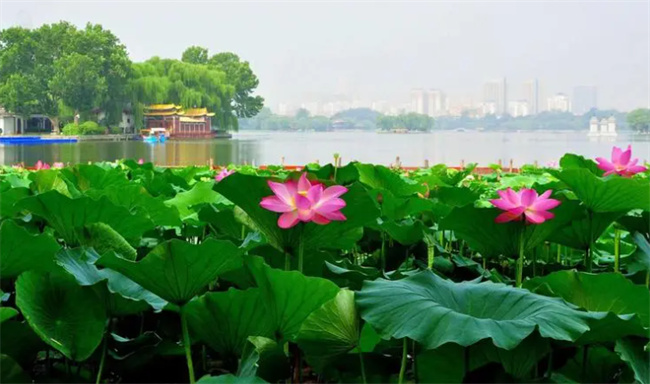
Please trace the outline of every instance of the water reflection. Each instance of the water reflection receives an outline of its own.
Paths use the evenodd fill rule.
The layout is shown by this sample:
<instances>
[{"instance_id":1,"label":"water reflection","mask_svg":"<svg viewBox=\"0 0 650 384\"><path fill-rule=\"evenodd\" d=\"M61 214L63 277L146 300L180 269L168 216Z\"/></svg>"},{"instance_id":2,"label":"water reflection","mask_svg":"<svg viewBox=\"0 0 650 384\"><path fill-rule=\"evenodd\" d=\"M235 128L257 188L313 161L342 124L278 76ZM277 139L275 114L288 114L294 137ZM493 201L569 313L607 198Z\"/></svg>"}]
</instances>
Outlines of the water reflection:
<instances>
[{"instance_id":1,"label":"water reflection","mask_svg":"<svg viewBox=\"0 0 650 384\"><path fill-rule=\"evenodd\" d=\"M650 137L646 135L622 134L614 138L587 137L585 132L547 132L437 132L429 134L379 134L372 132L295 133L245 132L235 134L232 140L194 141L169 141L165 143L123 142L87 142L46 145L22 145L0 146L0 164L12 164L22 162L33 164L38 160L53 162L77 163L93 161L112 161L123 158L143 159L162 165L178 165L207 164L212 158L215 164L278 164L284 156L286 164L302 164L318 160L322 163L330 162L334 153L340 153L345 163L351 160L389 164L398 156L404 165L421 165L426 158L432 164L437 163L458 164L462 161L479 163L485 165L501 161L506 163L512 158L516 165L537 161L541 164L557 160L568 151L589 157L602 156L608 157L612 145L625 146L632 144L635 157L650 159Z\"/></svg>"}]
</instances>

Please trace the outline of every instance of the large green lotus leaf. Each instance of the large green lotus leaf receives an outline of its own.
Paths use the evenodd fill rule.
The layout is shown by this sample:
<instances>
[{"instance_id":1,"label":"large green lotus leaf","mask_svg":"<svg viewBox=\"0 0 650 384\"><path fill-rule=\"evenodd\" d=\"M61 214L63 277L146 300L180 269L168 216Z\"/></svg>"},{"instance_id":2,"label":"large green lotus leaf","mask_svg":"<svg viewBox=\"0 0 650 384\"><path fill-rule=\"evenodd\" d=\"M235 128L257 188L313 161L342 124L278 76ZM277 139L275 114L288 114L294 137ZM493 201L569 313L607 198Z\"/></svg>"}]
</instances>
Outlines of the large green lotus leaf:
<instances>
[{"instance_id":1,"label":"large green lotus leaf","mask_svg":"<svg viewBox=\"0 0 650 384\"><path fill-rule=\"evenodd\" d=\"M0 226L0 277L5 278L16 277L21 273L28 270L49 271L55 267L54 262L54 256L60 247L54 238L49 234L32 235L25 229L21 227L11 220L5 220Z\"/></svg>"},{"instance_id":2,"label":"large green lotus leaf","mask_svg":"<svg viewBox=\"0 0 650 384\"><path fill-rule=\"evenodd\" d=\"M272 337L274 329L266 307L263 302L260 288L252 288L244 291L233 289L223 292L215 292L207 293L187 304L183 310L187 317L188 324L193 335L221 354L241 356L249 336L255 336Z\"/></svg>"},{"instance_id":3,"label":"large green lotus leaf","mask_svg":"<svg viewBox=\"0 0 650 384\"><path fill-rule=\"evenodd\" d=\"M99 345L102 339L107 319L103 304L91 288L79 286L73 277L59 272L55 273L41 273L28 271L21 274L16 283L16 304L31 327L45 342L69 358L78 361L82 361L88 358Z\"/></svg>"},{"instance_id":4,"label":"large green lotus leaf","mask_svg":"<svg viewBox=\"0 0 650 384\"><path fill-rule=\"evenodd\" d=\"M274 328L280 339L291 340L297 335L303 322L311 313L336 296L339 291L338 287L329 280L313 277L308 277L296 271L285 271L274 269L265 264L263 259L259 257L247 259L246 265L254 277L257 284L262 291L263 302L267 307Z\"/></svg>"},{"instance_id":5,"label":"large green lotus leaf","mask_svg":"<svg viewBox=\"0 0 650 384\"><path fill-rule=\"evenodd\" d=\"M266 381L258 377L242 377L236 376L232 374L224 374L226 375L214 376L205 376L196 382L198 384L266 384Z\"/></svg>"},{"instance_id":6,"label":"large green lotus leaf","mask_svg":"<svg viewBox=\"0 0 650 384\"><path fill-rule=\"evenodd\" d=\"M429 169L429 174L420 177L420 181L427 183L430 188L437 186L445 186L447 187L456 186L463 180L472 173L476 166L476 164L469 164L462 170L453 169L444 164L437 164Z\"/></svg>"},{"instance_id":7,"label":"large green lotus leaf","mask_svg":"<svg viewBox=\"0 0 650 384\"><path fill-rule=\"evenodd\" d=\"M339 278L345 280L350 288L356 290L360 289L364 280L373 280L381 276L381 271L375 268L362 266L354 264L347 259L342 259L342 260L330 262L325 261L325 272L324 277L328 277L330 280Z\"/></svg>"},{"instance_id":8,"label":"large green lotus leaf","mask_svg":"<svg viewBox=\"0 0 650 384\"><path fill-rule=\"evenodd\" d=\"M41 339L30 327L26 322L10 321L6 321L0 327L0 350L5 354L10 356L16 361L25 369L31 369L39 351L46 349L47 347Z\"/></svg>"},{"instance_id":9,"label":"large green lotus leaf","mask_svg":"<svg viewBox=\"0 0 650 384\"><path fill-rule=\"evenodd\" d=\"M442 229L453 230L456 236L466 241L471 248L488 257L495 257L501 255L512 257L519 256L519 235L522 222L496 223L495 218L504 211L496 209L477 208L470 205L461 207L456 207L440 223ZM569 204L562 204L552 211L555 215L555 218L538 225L525 225L525 251L531 250L544 242L552 234L567 224L573 215L575 207Z\"/></svg>"},{"instance_id":10,"label":"large green lotus leaf","mask_svg":"<svg viewBox=\"0 0 650 384\"><path fill-rule=\"evenodd\" d=\"M252 377L256 375L258 368L263 357L268 357L279 352L282 357L286 360L286 356L282 347L274 340L266 337L256 336L249 336L242 352L242 357L239 364L236 375L240 377Z\"/></svg>"},{"instance_id":11,"label":"large green lotus leaf","mask_svg":"<svg viewBox=\"0 0 650 384\"><path fill-rule=\"evenodd\" d=\"M346 353L356 347L359 343L360 331L359 320L354 300L354 292L343 289L332 299L310 314L303 323L296 338L297 343L306 356L309 362L319 371L332 357Z\"/></svg>"},{"instance_id":12,"label":"large green lotus leaf","mask_svg":"<svg viewBox=\"0 0 650 384\"><path fill-rule=\"evenodd\" d=\"M582 350L578 350L574 357L568 360L564 366L556 371L563 376L560 382L564 383L572 381L582 383L602 383L617 382L617 378L620 374L620 370L624 365L619 356L605 347L596 345L588 347L587 354Z\"/></svg>"},{"instance_id":13,"label":"large green lotus leaf","mask_svg":"<svg viewBox=\"0 0 650 384\"><path fill-rule=\"evenodd\" d=\"M97 264L117 271L153 293L170 302L180 305L185 304L222 273L234 270L242 266L241 250L232 243L228 241L209 239L198 245L191 244L177 239L173 239L159 245L139 262L130 261L109 253L98 259Z\"/></svg>"},{"instance_id":14,"label":"large green lotus leaf","mask_svg":"<svg viewBox=\"0 0 650 384\"><path fill-rule=\"evenodd\" d=\"M401 244L406 245L414 244L422 240L426 228L421 221L414 221L411 219L406 219L400 222L390 221L383 222L380 227L392 238Z\"/></svg>"},{"instance_id":15,"label":"large green lotus leaf","mask_svg":"<svg viewBox=\"0 0 650 384\"><path fill-rule=\"evenodd\" d=\"M173 198L165 201L166 206L176 207L182 220L189 220L198 221L198 211L192 208L206 204L231 204L226 198L213 190L214 182L210 181L211 182L199 182L194 185L191 190L179 193Z\"/></svg>"},{"instance_id":16,"label":"large green lotus leaf","mask_svg":"<svg viewBox=\"0 0 650 384\"><path fill-rule=\"evenodd\" d=\"M573 214L570 221L565 225L559 228L549 236L549 240L575 249L584 250L591 246L592 243L601 236L604 231L618 218L624 213L622 212L614 212L592 213L588 212L585 206L575 201L566 201L562 204L567 208L571 206L574 207Z\"/></svg>"},{"instance_id":17,"label":"large green lotus leaf","mask_svg":"<svg viewBox=\"0 0 650 384\"><path fill-rule=\"evenodd\" d=\"M618 353L622 360L626 362L634 372L635 378L639 383L646 384L650 383L650 365L648 357L648 352L644 351L644 347L647 343L647 340L636 338L624 338L616 341L615 351Z\"/></svg>"},{"instance_id":18,"label":"large green lotus leaf","mask_svg":"<svg viewBox=\"0 0 650 384\"><path fill-rule=\"evenodd\" d=\"M381 209L382 217L392 220L401 220L408 216L414 216L429 211L434 211L436 202L432 200L419 197L420 196L410 197L395 197L390 191L380 191L376 190L370 192L372 196L375 196L377 200L381 200Z\"/></svg>"},{"instance_id":19,"label":"large green lotus leaf","mask_svg":"<svg viewBox=\"0 0 650 384\"><path fill-rule=\"evenodd\" d=\"M17 174L5 174L2 180L6 183L9 188L29 188L32 181L28 178L34 173L30 172L29 173Z\"/></svg>"},{"instance_id":20,"label":"large green lotus leaf","mask_svg":"<svg viewBox=\"0 0 650 384\"><path fill-rule=\"evenodd\" d=\"M622 216L616 221L619 223L628 231L631 233L638 232L650 237L650 212L646 211L643 211L639 214Z\"/></svg>"},{"instance_id":21,"label":"large green lotus leaf","mask_svg":"<svg viewBox=\"0 0 650 384\"><path fill-rule=\"evenodd\" d=\"M424 185L413 180L401 176L394 171L380 165L356 163L356 167L359 173L359 181L364 184L373 189L384 190L390 191L395 196L410 196L419 193L425 193L427 189Z\"/></svg>"},{"instance_id":22,"label":"large green lotus leaf","mask_svg":"<svg viewBox=\"0 0 650 384\"><path fill-rule=\"evenodd\" d=\"M202 207L198 213L198 217L200 221L209 225L213 230L217 231L218 235L225 236L236 239L241 239L244 227L244 225L237 220L233 209L221 210L210 204Z\"/></svg>"},{"instance_id":23,"label":"large green lotus leaf","mask_svg":"<svg viewBox=\"0 0 650 384\"><path fill-rule=\"evenodd\" d=\"M32 383L32 379L20 366L14 359L9 356L5 354L0 354L0 382L5 383Z\"/></svg>"},{"instance_id":24,"label":"large green lotus leaf","mask_svg":"<svg viewBox=\"0 0 650 384\"><path fill-rule=\"evenodd\" d=\"M442 203L452 207L460 207L472 204L480 197L481 194L469 188L459 187L440 187L430 192L430 198L437 198Z\"/></svg>"},{"instance_id":25,"label":"large green lotus leaf","mask_svg":"<svg viewBox=\"0 0 650 384\"><path fill-rule=\"evenodd\" d=\"M589 209L594 212L626 212L635 209L639 209L648 210L650 206L650 182L646 179L626 178L615 176L614 177L600 178L587 169L570 168L557 173L557 177L566 184Z\"/></svg>"},{"instance_id":26,"label":"large green lotus leaf","mask_svg":"<svg viewBox=\"0 0 650 384\"><path fill-rule=\"evenodd\" d=\"M50 191L56 191L68 197L77 197L81 193L62 176L58 170L51 169L49 170L41 170L37 172L34 172L29 175L29 179L32 180L30 187L33 191L40 194Z\"/></svg>"},{"instance_id":27,"label":"large green lotus leaf","mask_svg":"<svg viewBox=\"0 0 650 384\"><path fill-rule=\"evenodd\" d=\"M633 237L634 243L638 246L637 250L629 260L624 260L627 269L629 273L633 273L639 271L646 271L650 269L650 243L646 237L640 233L634 233Z\"/></svg>"},{"instance_id":28,"label":"large green lotus leaf","mask_svg":"<svg viewBox=\"0 0 650 384\"><path fill-rule=\"evenodd\" d=\"M495 347L493 344L486 341L481 341L476 345L469 347L470 358L476 362L493 362L500 363L506 372L517 378L524 379L528 378L532 369L536 366L538 362L546 356L551 350L550 341L541 337L536 333L534 333L525 339L515 348L511 350L507 350Z\"/></svg>"},{"instance_id":29,"label":"large green lotus leaf","mask_svg":"<svg viewBox=\"0 0 650 384\"><path fill-rule=\"evenodd\" d=\"M90 189L103 189L114 186L123 186L127 185L129 181L122 170L115 168L109 168L105 169L96 164L79 164L75 166L62 169L60 173L73 183L81 191L86 191Z\"/></svg>"},{"instance_id":30,"label":"large green lotus leaf","mask_svg":"<svg viewBox=\"0 0 650 384\"><path fill-rule=\"evenodd\" d=\"M80 244L86 247L91 247L101 254L113 251L125 258L131 260L135 260L137 257L137 251L118 233L105 223L93 223L88 225L81 231Z\"/></svg>"},{"instance_id":31,"label":"large green lotus leaf","mask_svg":"<svg viewBox=\"0 0 650 384\"><path fill-rule=\"evenodd\" d=\"M72 275L80 286L97 286L96 292L104 299L107 310L111 315L116 316L138 313L147 309L149 305L157 312L161 311L167 304L165 300L146 290L138 284L119 273L109 269L98 269L94 263L101 257L93 249L83 248L63 249L56 254L56 261L64 270Z\"/></svg>"},{"instance_id":32,"label":"large green lotus leaf","mask_svg":"<svg viewBox=\"0 0 650 384\"><path fill-rule=\"evenodd\" d=\"M597 176L603 176L604 171L599 168L598 167L597 163L590 159L587 159L582 156L568 153L563 156L560 160L559 164L562 169L579 168L587 169L592 173Z\"/></svg>"},{"instance_id":33,"label":"large green lotus leaf","mask_svg":"<svg viewBox=\"0 0 650 384\"><path fill-rule=\"evenodd\" d=\"M442 279L430 271L424 271L407 278L395 281L379 280L364 283L363 289L356 295L361 317L370 324L386 339L408 337L420 343L426 348L435 348L448 342L466 346L488 338L499 348L512 349L537 328L543 337L559 340L573 341L589 329L587 322L589 316L566 305L562 300L543 296L501 284L489 283L478 284L471 282L455 283Z\"/></svg>"},{"instance_id":34,"label":"large green lotus leaf","mask_svg":"<svg viewBox=\"0 0 650 384\"><path fill-rule=\"evenodd\" d=\"M8 320L18 315L18 311L13 308L7 307L0 307L0 324L7 320Z\"/></svg>"},{"instance_id":35,"label":"large green lotus leaf","mask_svg":"<svg viewBox=\"0 0 650 384\"><path fill-rule=\"evenodd\" d=\"M467 371L471 372L491 362L500 363L506 372L517 378L526 379L532 369L550 350L550 342L534 333L512 350L506 350L495 347L491 342L485 340L466 348L450 342L434 349L424 351L417 355L417 361L418 377L420 382L431 383L461 383ZM468 357L469 366L467 370L464 363Z\"/></svg>"},{"instance_id":36,"label":"large green lotus leaf","mask_svg":"<svg viewBox=\"0 0 650 384\"><path fill-rule=\"evenodd\" d=\"M153 197L149 193L143 186L136 184L111 186L101 189L93 189L86 191L86 195L96 199L105 196L114 204L118 206L124 207L131 212L150 218L156 226L181 226L180 215L176 207L166 205L163 197Z\"/></svg>"},{"instance_id":37,"label":"large green lotus leaf","mask_svg":"<svg viewBox=\"0 0 650 384\"><path fill-rule=\"evenodd\" d=\"M20 208L29 210L34 214L44 218L67 242L73 244L77 242L77 231L89 224L102 222L110 226L128 240L139 238L143 233L153 228L153 223L148 218L130 214L125 208L116 206L105 197L96 200L86 197L71 199L55 191L51 191L39 195L26 198L22 200L17 204Z\"/></svg>"},{"instance_id":38,"label":"large green lotus leaf","mask_svg":"<svg viewBox=\"0 0 650 384\"><path fill-rule=\"evenodd\" d=\"M610 312L618 315L629 314L636 314L641 320L645 327L650 326L650 291L644 286L636 285L619 273L605 273L595 274L579 272L572 270L564 270L555 272L545 276L531 279L524 282L523 287L533 292L542 292L560 297L569 302L591 312Z\"/></svg>"},{"instance_id":39,"label":"large green lotus leaf","mask_svg":"<svg viewBox=\"0 0 650 384\"><path fill-rule=\"evenodd\" d=\"M0 191L0 217L6 218L10 218L15 216L20 210L21 208L15 207L15 203L29 196L30 196L30 190L26 188L9 188L11 189Z\"/></svg>"},{"instance_id":40,"label":"large green lotus leaf","mask_svg":"<svg viewBox=\"0 0 650 384\"><path fill-rule=\"evenodd\" d=\"M288 230L279 228L277 223L279 214L263 209L259 204L263 197L270 196L272 192L267 184L267 179L260 177L235 173L216 184L215 189L229 200L233 202L245 212L256 228L265 235L269 243L280 250L294 252L297 248L301 230L299 226L304 226L302 236L305 250L317 248L327 248L334 249L351 247L362 235L362 227L374 221L379 214L378 210L363 187L354 183L342 197L348 204L342 211L348 219L341 222L332 222L326 225L319 225L311 223L303 224Z\"/></svg>"}]
</instances>

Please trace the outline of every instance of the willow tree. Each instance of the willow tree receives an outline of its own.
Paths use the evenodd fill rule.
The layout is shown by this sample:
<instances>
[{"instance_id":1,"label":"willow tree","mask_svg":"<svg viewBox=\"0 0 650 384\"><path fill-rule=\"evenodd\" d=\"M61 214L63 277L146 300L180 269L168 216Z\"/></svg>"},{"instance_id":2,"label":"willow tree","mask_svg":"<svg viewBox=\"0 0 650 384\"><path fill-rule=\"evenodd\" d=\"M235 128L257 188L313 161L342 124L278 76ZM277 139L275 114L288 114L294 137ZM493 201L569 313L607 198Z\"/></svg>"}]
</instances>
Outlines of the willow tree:
<instances>
[{"instance_id":1,"label":"willow tree","mask_svg":"<svg viewBox=\"0 0 650 384\"><path fill-rule=\"evenodd\" d=\"M184 62L177 60L154 57L146 62L133 64L133 78L130 85L131 97L136 107L136 123L141 124L141 112L144 105L155 103L172 103L180 105L185 108L204 107L217 114L212 121L218 126L225 129L231 129L236 128L236 117L232 111L231 103L236 89L226 81L226 74L222 71L203 65Z\"/></svg>"}]
</instances>

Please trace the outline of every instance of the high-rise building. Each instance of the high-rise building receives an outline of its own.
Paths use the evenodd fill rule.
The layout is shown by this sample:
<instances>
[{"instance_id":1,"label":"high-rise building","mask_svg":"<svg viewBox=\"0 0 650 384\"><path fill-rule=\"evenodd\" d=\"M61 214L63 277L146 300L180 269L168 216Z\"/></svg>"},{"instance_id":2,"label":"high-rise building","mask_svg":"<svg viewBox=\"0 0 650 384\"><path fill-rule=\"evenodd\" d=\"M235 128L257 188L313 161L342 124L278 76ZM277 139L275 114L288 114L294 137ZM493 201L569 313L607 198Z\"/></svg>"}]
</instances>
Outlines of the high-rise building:
<instances>
[{"instance_id":1,"label":"high-rise building","mask_svg":"<svg viewBox=\"0 0 650 384\"><path fill-rule=\"evenodd\" d=\"M506 78L499 78L501 79L492 80L485 83L483 89L483 101L485 105L494 103L496 115L504 115L507 111L507 89Z\"/></svg>"},{"instance_id":2,"label":"high-rise building","mask_svg":"<svg viewBox=\"0 0 650 384\"><path fill-rule=\"evenodd\" d=\"M549 111L563 112L567 112L571 111L571 103L569 97L565 94L561 93L557 93L557 94L553 96L548 98L547 102Z\"/></svg>"},{"instance_id":3,"label":"high-rise building","mask_svg":"<svg viewBox=\"0 0 650 384\"><path fill-rule=\"evenodd\" d=\"M597 88L594 86L576 86L573 91L572 106L572 112L577 115L582 115L588 112L593 108L597 108Z\"/></svg>"},{"instance_id":4,"label":"high-rise building","mask_svg":"<svg viewBox=\"0 0 650 384\"><path fill-rule=\"evenodd\" d=\"M531 113L530 110L530 103L526 100L521 100L517 101L510 101L508 104L508 110L509 114L513 117L520 117L527 116Z\"/></svg>"},{"instance_id":5,"label":"high-rise building","mask_svg":"<svg viewBox=\"0 0 650 384\"><path fill-rule=\"evenodd\" d=\"M540 113L540 108L539 101L540 95L539 84L537 79L532 79L524 82L523 87L523 99L528 105L528 113L534 115Z\"/></svg>"},{"instance_id":6,"label":"high-rise building","mask_svg":"<svg viewBox=\"0 0 650 384\"><path fill-rule=\"evenodd\" d=\"M415 89L411 91L411 111L420 114L426 114L426 94L424 90L420 89Z\"/></svg>"},{"instance_id":7,"label":"high-rise building","mask_svg":"<svg viewBox=\"0 0 650 384\"><path fill-rule=\"evenodd\" d=\"M429 90L427 93L427 105L426 114L432 117L438 117L446 114L447 110L447 102L445 94L439 90Z\"/></svg>"}]
</instances>

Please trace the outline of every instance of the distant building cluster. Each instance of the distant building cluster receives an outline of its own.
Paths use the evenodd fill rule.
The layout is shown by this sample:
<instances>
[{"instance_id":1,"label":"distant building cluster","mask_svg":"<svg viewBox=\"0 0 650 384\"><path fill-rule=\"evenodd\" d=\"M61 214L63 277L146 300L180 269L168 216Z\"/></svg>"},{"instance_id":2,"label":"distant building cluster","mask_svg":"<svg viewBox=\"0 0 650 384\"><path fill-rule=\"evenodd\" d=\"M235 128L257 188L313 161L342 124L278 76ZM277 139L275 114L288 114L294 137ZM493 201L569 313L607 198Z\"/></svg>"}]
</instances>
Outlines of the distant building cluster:
<instances>
[{"instance_id":1,"label":"distant building cluster","mask_svg":"<svg viewBox=\"0 0 650 384\"><path fill-rule=\"evenodd\" d=\"M433 88L418 88L410 90L410 102L404 103L393 103L383 100L365 102L360 100L348 100L341 97L337 100L332 100L325 102L306 102L294 105L285 103L281 103L276 110L277 114L289 116L294 115L299 108L307 109L311 115L318 115L330 117L342 111L355 108L368 108L386 115L396 115L404 113L413 112L433 117L450 116L456 116L483 117L488 115L520 117L538 114L545 111L568 112L578 115L582 115L592 109L597 107L597 88L593 86L575 86L571 97L567 93L559 92L543 98L542 87L537 79L532 79L525 81L520 85L511 86L505 77L488 80L483 85L480 99L456 97L451 97L442 90Z\"/></svg>"}]
</instances>

